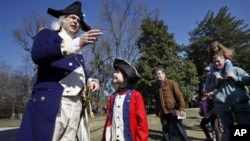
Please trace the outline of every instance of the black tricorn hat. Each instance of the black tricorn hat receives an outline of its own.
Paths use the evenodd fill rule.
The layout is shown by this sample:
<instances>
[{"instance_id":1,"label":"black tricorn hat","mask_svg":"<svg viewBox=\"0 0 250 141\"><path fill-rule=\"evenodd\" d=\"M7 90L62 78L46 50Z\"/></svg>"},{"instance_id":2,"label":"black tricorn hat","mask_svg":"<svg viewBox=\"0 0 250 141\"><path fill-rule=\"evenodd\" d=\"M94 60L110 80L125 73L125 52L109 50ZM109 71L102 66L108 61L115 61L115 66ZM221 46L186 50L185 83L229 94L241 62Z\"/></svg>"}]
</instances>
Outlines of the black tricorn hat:
<instances>
[{"instance_id":1,"label":"black tricorn hat","mask_svg":"<svg viewBox=\"0 0 250 141\"><path fill-rule=\"evenodd\" d=\"M128 78L130 83L133 85L138 82L138 81L140 78L138 73L137 72L136 68L132 65L126 60L119 58L115 58L113 65L113 67L116 71L116 69L120 69L122 73L124 73Z\"/></svg>"},{"instance_id":2,"label":"black tricorn hat","mask_svg":"<svg viewBox=\"0 0 250 141\"><path fill-rule=\"evenodd\" d=\"M65 9L61 10L57 10L50 8L48 8L47 13L57 18L58 18L63 15L68 14L73 14L77 15L80 19L80 23L83 31L89 31L91 29L90 26L85 23L82 11L81 10L81 2L79 1L77 1L73 3L66 7Z\"/></svg>"}]
</instances>

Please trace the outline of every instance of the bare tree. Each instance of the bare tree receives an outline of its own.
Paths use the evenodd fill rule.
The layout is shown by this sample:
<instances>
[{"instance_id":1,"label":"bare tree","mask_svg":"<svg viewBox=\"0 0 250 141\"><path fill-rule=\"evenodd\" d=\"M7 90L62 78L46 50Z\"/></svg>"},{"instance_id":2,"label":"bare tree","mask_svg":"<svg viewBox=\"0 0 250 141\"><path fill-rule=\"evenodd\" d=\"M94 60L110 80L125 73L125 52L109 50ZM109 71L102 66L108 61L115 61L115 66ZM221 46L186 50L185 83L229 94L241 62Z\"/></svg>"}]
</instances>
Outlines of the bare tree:
<instances>
[{"instance_id":1,"label":"bare tree","mask_svg":"<svg viewBox=\"0 0 250 141\"><path fill-rule=\"evenodd\" d=\"M9 80L10 76L9 73L11 69L11 66L6 64L5 62L1 61L0 62L0 66L1 64L0 71L0 79L1 77L0 82L0 103L5 101L5 97L7 96L7 92L6 94L7 89L9 89L7 86L7 84Z\"/></svg>"},{"instance_id":2,"label":"bare tree","mask_svg":"<svg viewBox=\"0 0 250 141\"><path fill-rule=\"evenodd\" d=\"M128 60L132 62L136 61L140 56L137 48L136 43L138 38L141 33L141 29L140 28L142 20L147 17L155 16L159 13L159 9L155 9L149 12L149 8L147 6L137 2L136 0L105 0L101 5L100 17L102 22L101 27L104 33L105 33L105 37L103 38L109 45L108 47L111 52L106 52L113 54L108 56L111 56L120 57Z\"/></svg>"},{"instance_id":3,"label":"bare tree","mask_svg":"<svg viewBox=\"0 0 250 141\"><path fill-rule=\"evenodd\" d=\"M8 92L14 94L15 92L15 97L17 101L17 102L14 101L13 105L15 104L19 106L19 109L23 110L23 108L28 98L28 96L31 92L32 87L33 83L34 83L33 78L35 75L36 71L36 67L32 61L30 55L31 57L31 52L32 48L33 40L35 36L39 31L41 28L48 27L48 23L50 19L48 16L42 16L38 14L35 11L28 16L23 18L23 25L19 27L12 30L12 33L17 45L24 49L24 53L22 58L23 60L23 65L13 75L11 80L13 80L13 86L15 83L15 87L8 88L14 92ZM19 82L16 81L19 80Z\"/></svg>"},{"instance_id":4,"label":"bare tree","mask_svg":"<svg viewBox=\"0 0 250 141\"><path fill-rule=\"evenodd\" d=\"M152 17L157 17L160 11L157 9L150 11L149 8L144 5L139 3L135 0L104 0L100 5L100 23L99 27L102 31L104 33L102 37L99 38L99 40L93 47L87 48L83 51L91 52L91 56L89 53L87 56L87 61L91 67L88 67L89 71L92 74L97 76L100 81L101 89L98 94L99 94L101 100L105 100L103 92L108 89L106 84L109 83L112 75L112 64L114 57L120 57L125 59L133 63L135 63L140 56L136 43L141 33L141 28L140 30L141 23L144 18ZM105 103L105 101L101 101L101 105Z\"/></svg>"},{"instance_id":5,"label":"bare tree","mask_svg":"<svg viewBox=\"0 0 250 141\"><path fill-rule=\"evenodd\" d=\"M27 72L27 71L31 72L28 74L34 74L35 71L36 73L36 67L33 63L30 57L32 48L33 40L35 36L39 31L41 28L48 27L48 23L50 19L48 16L42 16L38 14L35 12L34 11L31 15L23 18L23 26L13 29L12 33L15 40L18 45L23 48L26 52L23 56L23 63L24 61L23 67L25 67L25 71ZM28 70L29 69L31 70Z\"/></svg>"},{"instance_id":6,"label":"bare tree","mask_svg":"<svg viewBox=\"0 0 250 141\"><path fill-rule=\"evenodd\" d=\"M144 18L152 17L156 17L157 14L159 14L159 9L155 9L151 11L143 4L139 3L135 0L106 0L101 2L100 9L100 18L101 22L100 27L104 34L100 39L92 50L91 50L94 56L94 59L92 63L96 69L98 69L99 75L102 74L101 78L98 79L104 80L102 82L106 83L110 77L112 68L112 62L114 57L120 57L125 59L133 63L140 57L140 54L136 44L139 37L141 33L141 28L140 30L141 23Z\"/></svg>"},{"instance_id":7,"label":"bare tree","mask_svg":"<svg viewBox=\"0 0 250 141\"><path fill-rule=\"evenodd\" d=\"M9 73L11 69L11 66L6 64L5 62L1 61L0 62L0 66L1 64L0 71L0 79L1 77L0 82L0 118L5 118L9 116L10 116L9 110L10 112L11 108L7 103L6 105L6 101L8 101L9 97L8 93L9 87L8 83L10 79L8 78L10 78L10 74Z\"/></svg>"},{"instance_id":8,"label":"bare tree","mask_svg":"<svg viewBox=\"0 0 250 141\"><path fill-rule=\"evenodd\" d=\"M120 57L126 59L131 62L135 62L140 56L140 54L136 44L137 40L141 33L141 28L140 30L141 23L144 18L152 17L156 17L159 13L159 9L155 9L151 11L144 5L136 2L136 0L106 0L102 1L100 11L100 19L101 21L100 28L104 34L94 46L95 47L88 48L84 51L90 51L92 55L88 54L87 62L90 62L91 66L90 71L99 77L101 72L103 74L108 73L102 78L107 79L107 76L110 76L110 67L114 57Z\"/></svg>"},{"instance_id":9,"label":"bare tree","mask_svg":"<svg viewBox=\"0 0 250 141\"><path fill-rule=\"evenodd\" d=\"M33 39L37 33L38 33L41 28L48 27L48 23L50 20L51 19L47 16L42 16L38 14L35 12L28 16L23 18L23 26L13 29L12 34L13 32L13 36L16 41L16 43L26 51L26 52L23 56L23 62L24 62L23 66L24 72L25 70L26 74L34 75L34 72L36 72L36 67L32 61L30 56L33 42Z\"/></svg>"},{"instance_id":10,"label":"bare tree","mask_svg":"<svg viewBox=\"0 0 250 141\"><path fill-rule=\"evenodd\" d=\"M34 11L31 15L23 18L23 23L24 25L22 27L13 29L12 33L13 33L14 38L20 47L22 47L25 51L30 52L31 52L32 45L34 36L36 35L39 30L40 29L47 26L48 25L49 17L47 16L42 16L38 14L35 12Z\"/></svg>"}]
</instances>

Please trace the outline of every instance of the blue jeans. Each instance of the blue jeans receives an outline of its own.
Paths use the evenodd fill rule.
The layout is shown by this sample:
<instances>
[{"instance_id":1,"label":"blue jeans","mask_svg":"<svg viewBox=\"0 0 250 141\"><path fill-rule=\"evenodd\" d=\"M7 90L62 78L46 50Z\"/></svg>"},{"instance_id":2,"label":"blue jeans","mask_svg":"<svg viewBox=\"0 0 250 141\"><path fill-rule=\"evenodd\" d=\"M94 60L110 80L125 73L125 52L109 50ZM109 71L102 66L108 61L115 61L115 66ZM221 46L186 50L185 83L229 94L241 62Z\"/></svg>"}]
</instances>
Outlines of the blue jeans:
<instances>
[{"instance_id":1,"label":"blue jeans","mask_svg":"<svg viewBox=\"0 0 250 141\"><path fill-rule=\"evenodd\" d=\"M221 124L222 122L224 133L223 131L221 140L224 141L229 141L230 135L230 126L236 124L246 124L250 125L250 111L246 112L245 111L243 112L238 112L227 111L223 112L218 112L218 114L221 120Z\"/></svg>"}]
</instances>

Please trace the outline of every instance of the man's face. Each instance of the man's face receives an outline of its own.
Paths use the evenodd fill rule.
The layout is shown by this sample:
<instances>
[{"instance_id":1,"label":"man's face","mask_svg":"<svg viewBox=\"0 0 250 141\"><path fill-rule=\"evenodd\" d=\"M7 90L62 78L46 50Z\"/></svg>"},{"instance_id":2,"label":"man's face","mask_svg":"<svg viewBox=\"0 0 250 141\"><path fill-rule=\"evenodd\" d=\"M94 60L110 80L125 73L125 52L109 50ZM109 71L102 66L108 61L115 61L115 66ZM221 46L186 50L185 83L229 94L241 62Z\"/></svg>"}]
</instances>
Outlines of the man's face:
<instances>
[{"instance_id":1,"label":"man's face","mask_svg":"<svg viewBox=\"0 0 250 141\"><path fill-rule=\"evenodd\" d=\"M63 25L62 26L65 31L69 34L73 36L79 31L80 27L80 19L77 15L71 14L67 16L63 22Z\"/></svg>"},{"instance_id":2,"label":"man's face","mask_svg":"<svg viewBox=\"0 0 250 141\"><path fill-rule=\"evenodd\" d=\"M222 70L224 68L225 64L225 58L222 56L217 56L213 57L213 63L215 68L219 70Z\"/></svg>"},{"instance_id":3,"label":"man's face","mask_svg":"<svg viewBox=\"0 0 250 141\"><path fill-rule=\"evenodd\" d=\"M162 81L165 80L165 73L164 73L161 71L157 71L156 75L157 79L158 80Z\"/></svg>"}]
</instances>

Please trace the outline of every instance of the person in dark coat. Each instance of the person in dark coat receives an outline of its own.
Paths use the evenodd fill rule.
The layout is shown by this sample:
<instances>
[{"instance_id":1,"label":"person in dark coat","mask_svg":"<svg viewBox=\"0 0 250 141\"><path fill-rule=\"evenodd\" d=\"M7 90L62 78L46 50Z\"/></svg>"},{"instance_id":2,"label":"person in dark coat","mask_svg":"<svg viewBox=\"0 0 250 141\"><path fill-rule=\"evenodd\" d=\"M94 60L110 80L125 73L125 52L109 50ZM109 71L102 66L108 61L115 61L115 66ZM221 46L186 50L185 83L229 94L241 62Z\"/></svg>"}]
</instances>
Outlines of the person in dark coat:
<instances>
[{"instance_id":1,"label":"person in dark coat","mask_svg":"<svg viewBox=\"0 0 250 141\"><path fill-rule=\"evenodd\" d=\"M81 10L81 2L76 1L62 10L57 10L49 8L47 13L57 18L52 24L52 29L42 28L34 38L34 41L31 54L33 62L37 65L37 78L25 110L17 139L17 141L57 141L62 140L73 141L82 140L86 141L90 140L89 135L88 122L83 100L86 96L85 92L88 84L91 92L97 91L99 88L99 84L97 79L90 78L87 74L83 56L81 49L89 44L93 44L98 36L102 35L101 30L93 30L85 23L82 11ZM78 37L76 35L81 30L86 31Z\"/></svg>"},{"instance_id":2,"label":"person in dark coat","mask_svg":"<svg viewBox=\"0 0 250 141\"><path fill-rule=\"evenodd\" d=\"M203 82L204 82L202 86L200 92L201 90L201 98L199 108L199 113L203 118L201 119L200 126L202 129L206 137L206 141L213 141L213 139L210 135L208 130L207 127L208 124L211 123L212 129L214 131L215 135L216 141L221 141L221 131L219 127L219 117L216 112L214 108L213 101L212 102L212 97L206 96L209 95L209 91L208 93L205 88L205 84L207 76L211 74L209 65L208 66L204 68L204 78Z\"/></svg>"}]
</instances>

